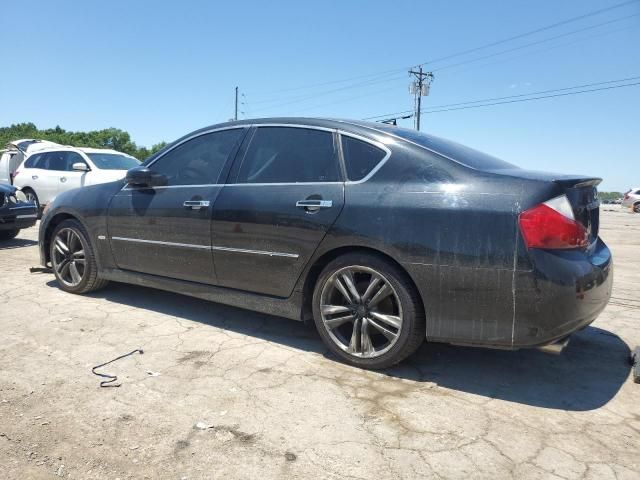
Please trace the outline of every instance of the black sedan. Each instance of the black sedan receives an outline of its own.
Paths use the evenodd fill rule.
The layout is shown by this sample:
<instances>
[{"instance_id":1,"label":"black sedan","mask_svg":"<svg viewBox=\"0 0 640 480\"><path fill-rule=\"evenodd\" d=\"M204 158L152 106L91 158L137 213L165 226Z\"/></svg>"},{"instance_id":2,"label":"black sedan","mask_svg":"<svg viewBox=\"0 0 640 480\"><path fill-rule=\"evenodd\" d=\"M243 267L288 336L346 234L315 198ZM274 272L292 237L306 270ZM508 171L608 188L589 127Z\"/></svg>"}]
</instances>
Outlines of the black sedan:
<instances>
[{"instance_id":1,"label":"black sedan","mask_svg":"<svg viewBox=\"0 0 640 480\"><path fill-rule=\"evenodd\" d=\"M40 226L41 263L51 265L62 290L84 294L114 281L154 287L297 320L314 320L321 337L336 355L350 364L370 368L385 368L405 358L426 341L501 348L542 347L560 350L571 333L590 324L607 305L612 285L612 256L598 235L599 205L596 187L601 179L528 171L450 141L402 128L362 122L318 119L282 118L226 123L198 130L172 143L119 181L65 192L49 205Z\"/></svg>"},{"instance_id":2,"label":"black sedan","mask_svg":"<svg viewBox=\"0 0 640 480\"><path fill-rule=\"evenodd\" d=\"M0 241L12 239L16 237L21 229L28 228L36 224L37 219L37 209L35 204L27 201L26 196L18 189L12 185L4 184L0 184Z\"/></svg>"}]
</instances>

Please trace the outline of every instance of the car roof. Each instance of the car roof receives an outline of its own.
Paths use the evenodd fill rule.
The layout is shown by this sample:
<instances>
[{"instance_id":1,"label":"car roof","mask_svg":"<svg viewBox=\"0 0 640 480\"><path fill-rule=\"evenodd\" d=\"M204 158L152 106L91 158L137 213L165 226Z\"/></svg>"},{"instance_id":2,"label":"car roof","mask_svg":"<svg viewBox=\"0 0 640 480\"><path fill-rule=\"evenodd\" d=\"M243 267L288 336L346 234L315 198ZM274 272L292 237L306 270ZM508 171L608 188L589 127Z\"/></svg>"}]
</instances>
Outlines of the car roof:
<instances>
[{"instance_id":1,"label":"car roof","mask_svg":"<svg viewBox=\"0 0 640 480\"><path fill-rule=\"evenodd\" d=\"M189 136L202 132L216 128L224 128L236 126L242 126L266 124L298 125L311 126L334 129L340 129L357 132L364 133L364 131L380 133L387 133L378 129L380 124L364 121L343 119L327 118L305 117L270 117L266 118L260 118L232 121L211 125L190 133Z\"/></svg>"},{"instance_id":2,"label":"car roof","mask_svg":"<svg viewBox=\"0 0 640 480\"><path fill-rule=\"evenodd\" d=\"M85 153L101 153L118 154L122 155L129 156L128 154L111 149L92 148L86 147L76 147L64 145L53 147L49 147L39 150L33 153L43 153L61 151L77 151Z\"/></svg>"}]
</instances>

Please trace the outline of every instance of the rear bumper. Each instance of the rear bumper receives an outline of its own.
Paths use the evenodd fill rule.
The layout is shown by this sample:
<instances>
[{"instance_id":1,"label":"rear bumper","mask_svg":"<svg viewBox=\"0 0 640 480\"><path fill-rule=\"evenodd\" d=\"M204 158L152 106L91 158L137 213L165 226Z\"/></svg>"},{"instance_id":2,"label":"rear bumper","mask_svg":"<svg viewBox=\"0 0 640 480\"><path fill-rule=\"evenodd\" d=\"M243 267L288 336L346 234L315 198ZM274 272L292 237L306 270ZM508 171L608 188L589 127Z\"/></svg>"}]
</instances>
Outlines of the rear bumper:
<instances>
[{"instance_id":1,"label":"rear bumper","mask_svg":"<svg viewBox=\"0 0 640 480\"><path fill-rule=\"evenodd\" d=\"M591 324L605 308L611 295L613 279L613 267L611 251L599 238L586 252L574 250L562 251L530 250L534 270L528 275L518 275L516 286L515 317L512 348L541 346L553 343Z\"/></svg>"},{"instance_id":2,"label":"rear bumper","mask_svg":"<svg viewBox=\"0 0 640 480\"><path fill-rule=\"evenodd\" d=\"M599 238L586 251L568 250L546 251L533 249L526 252L530 260L528 269L519 269L463 267L408 263L403 264L418 288L424 304L427 327L426 337L428 341L506 349L516 349L549 345L592 323L607 305L611 292L613 277L611 252Z\"/></svg>"}]
</instances>

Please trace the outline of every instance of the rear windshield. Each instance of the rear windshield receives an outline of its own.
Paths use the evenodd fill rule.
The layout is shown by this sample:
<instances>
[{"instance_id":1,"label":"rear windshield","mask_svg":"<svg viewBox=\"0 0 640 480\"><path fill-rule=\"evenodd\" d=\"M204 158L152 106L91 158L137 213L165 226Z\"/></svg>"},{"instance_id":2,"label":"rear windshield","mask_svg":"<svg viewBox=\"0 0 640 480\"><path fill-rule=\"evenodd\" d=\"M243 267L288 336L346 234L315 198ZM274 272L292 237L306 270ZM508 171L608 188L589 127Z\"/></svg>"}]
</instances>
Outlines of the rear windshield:
<instances>
[{"instance_id":1,"label":"rear windshield","mask_svg":"<svg viewBox=\"0 0 640 480\"><path fill-rule=\"evenodd\" d=\"M403 128L386 126L376 126L377 129L384 131L397 136L434 151L459 162L469 167L480 170L514 169L519 167L487 154L449 140L416 131Z\"/></svg>"},{"instance_id":2,"label":"rear windshield","mask_svg":"<svg viewBox=\"0 0 640 480\"><path fill-rule=\"evenodd\" d=\"M98 169L109 170L128 170L140 165L140 162L136 159L125 155L112 153L86 153Z\"/></svg>"}]
</instances>

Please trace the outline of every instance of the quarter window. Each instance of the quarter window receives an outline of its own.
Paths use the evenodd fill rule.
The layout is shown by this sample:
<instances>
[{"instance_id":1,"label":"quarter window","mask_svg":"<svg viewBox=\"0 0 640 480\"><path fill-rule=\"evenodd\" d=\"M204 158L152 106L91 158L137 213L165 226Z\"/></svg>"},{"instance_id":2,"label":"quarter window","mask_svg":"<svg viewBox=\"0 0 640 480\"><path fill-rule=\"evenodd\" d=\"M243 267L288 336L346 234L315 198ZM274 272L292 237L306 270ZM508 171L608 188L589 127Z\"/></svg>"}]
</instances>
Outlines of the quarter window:
<instances>
[{"instance_id":1,"label":"quarter window","mask_svg":"<svg viewBox=\"0 0 640 480\"><path fill-rule=\"evenodd\" d=\"M31 156L25 161L24 166L26 168L42 168L37 165L39 161L42 156L42 154L35 154Z\"/></svg>"},{"instance_id":2,"label":"quarter window","mask_svg":"<svg viewBox=\"0 0 640 480\"><path fill-rule=\"evenodd\" d=\"M342 145L348 179L352 181L357 181L362 179L368 175L380 162L386 155L385 151L367 142L347 136L342 136Z\"/></svg>"},{"instance_id":3,"label":"quarter window","mask_svg":"<svg viewBox=\"0 0 640 480\"><path fill-rule=\"evenodd\" d=\"M255 132L241 165L237 179L237 183L297 183L320 182L334 182L340 180L338 159L332 133L328 131L303 128L281 127L259 127Z\"/></svg>"},{"instance_id":4,"label":"quarter window","mask_svg":"<svg viewBox=\"0 0 640 480\"><path fill-rule=\"evenodd\" d=\"M161 157L150 168L155 171L167 175L168 185L183 185L214 184L218 182L220 175L229 156L241 138L244 129L230 129L204 134L190 140L180 145Z\"/></svg>"}]
</instances>

